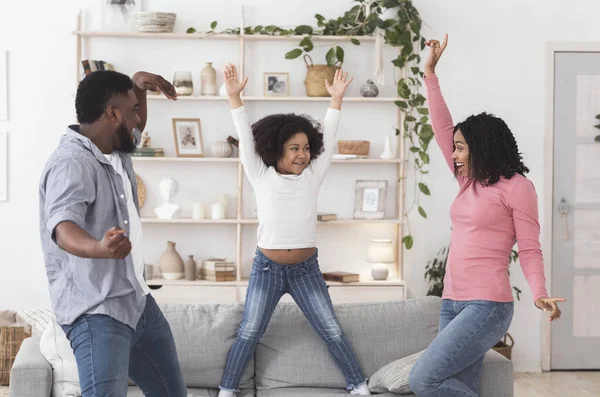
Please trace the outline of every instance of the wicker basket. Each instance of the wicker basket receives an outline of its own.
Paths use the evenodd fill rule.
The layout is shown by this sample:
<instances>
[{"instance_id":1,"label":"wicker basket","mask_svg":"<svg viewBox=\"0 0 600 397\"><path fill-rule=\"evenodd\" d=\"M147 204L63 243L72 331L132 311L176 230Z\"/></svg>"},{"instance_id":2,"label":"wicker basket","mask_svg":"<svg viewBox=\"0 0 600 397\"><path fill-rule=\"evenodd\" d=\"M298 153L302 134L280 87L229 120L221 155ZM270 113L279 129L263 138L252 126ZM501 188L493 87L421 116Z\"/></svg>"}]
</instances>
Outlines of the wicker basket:
<instances>
[{"instance_id":1,"label":"wicker basket","mask_svg":"<svg viewBox=\"0 0 600 397\"><path fill-rule=\"evenodd\" d=\"M361 156L368 156L370 148L370 142L366 141L348 140L349 141L339 140L338 143L338 150L339 154L353 154Z\"/></svg>"},{"instance_id":2,"label":"wicker basket","mask_svg":"<svg viewBox=\"0 0 600 397\"><path fill-rule=\"evenodd\" d=\"M506 333L503 339L496 344L493 348L496 351L504 356L511 361L511 357L512 349L514 345L514 340L510 334ZM507 337L510 341L510 345L507 344Z\"/></svg>"},{"instance_id":3,"label":"wicker basket","mask_svg":"<svg viewBox=\"0 0 600 397\"><path fill-rule=\"evenodd\" d=\"M134 12L134 20L137 32L154 33L170 33L173 31L176 19L176 13L149 12Z\"/></svg>"},{"instance_id":4,"label":"wicker basket","mask_svg":"<svg viewBox=\"0 0 600 397\"><path fill-rule=\"evenodd\" d=\"M10 371L23 341L25 339L31 336L29 328L21 327L0 327L0 385L8 385L10 378Z\"/></svg>"},{"instance_id":5,"label":"wicker basket","mask_svg":"<svg viewBox=\"0 0 600 397\"><path fill-rule=\"evenodd\" d=\"M336 71L340 69L341 63L340 66L314 65L311 57L305 53L304 58L307 68L307 74L304 82L307 96L310 97L326 97L330 96L326 88L325 82L326 78L331 84L335 76ZM306 59L310 60L310 64Z\"/></svg>"}]
</instances>

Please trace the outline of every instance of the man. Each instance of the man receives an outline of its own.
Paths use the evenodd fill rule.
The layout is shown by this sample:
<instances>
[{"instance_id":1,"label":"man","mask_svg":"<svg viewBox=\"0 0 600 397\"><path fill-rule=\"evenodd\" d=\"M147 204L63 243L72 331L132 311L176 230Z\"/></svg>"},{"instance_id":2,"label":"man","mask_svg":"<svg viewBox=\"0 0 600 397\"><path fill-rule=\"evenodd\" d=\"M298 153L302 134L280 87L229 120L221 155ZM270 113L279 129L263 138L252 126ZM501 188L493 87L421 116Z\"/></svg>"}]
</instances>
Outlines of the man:
<instances>
[{"instance_id":1,"label":"man","mask_svg":"<svg viewBox=\"0 0 600 397\"><path fill-rule=\"evenodd\" d=\"M76 358L83 397L122 397L126 395L129 377L140 387L145 396L187 396L170 327L154 300L144 279L143 238L138 206L137 189L130 155L139 140L147 119L146 90L159 91L174 101L177 95L173 86L160 76L140 71L131 78L113 71L99 71L86 76L79 85L76 98L76 109L79 125L70 126L43 171L40 183L40 230L52 305L57 321L62 327L71 343Z\"/></svg>"}]
</instances>

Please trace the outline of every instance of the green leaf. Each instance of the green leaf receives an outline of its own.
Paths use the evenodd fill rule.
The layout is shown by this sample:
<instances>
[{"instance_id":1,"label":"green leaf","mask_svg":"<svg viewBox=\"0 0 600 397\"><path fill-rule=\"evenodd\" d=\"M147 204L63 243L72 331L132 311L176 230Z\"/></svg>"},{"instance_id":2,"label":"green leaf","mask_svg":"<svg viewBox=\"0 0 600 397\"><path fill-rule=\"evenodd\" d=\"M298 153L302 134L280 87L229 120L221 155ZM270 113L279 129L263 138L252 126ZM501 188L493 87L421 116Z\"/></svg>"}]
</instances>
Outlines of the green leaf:
<instances>
[{"instance_id":1,"label":"green leaf","mask_svg":"<svg viewBox=\"0 0 600 397\"><path fill-rule=\"evenodd\" d=\"M418 210L419 214L424 218L427 218L427 215L424 209L420 206L419 205Z\"/></svg>"},{"instance_id":2,"label":"green leaf","mask_svg":"<svg viewBox=\"0 0 600 397\"><path fill-rule=\"evenodd\" d=\"M420 152L420 149L417 147L414 146L409 149L412 153L414 153Z\"/></svg>"},{"instance_id":3,"label":"green leaf","mask_svg":"<svg viewBox=\"0 0 600 397\"><path fill-rule=\"evenodd\" d=\"M260 32L263 30L263 26L261 25L257 25L256 27L255 25L255 29L254 27L255 32L259 33Z\"/></svg>"},{"instance_id":4,"label":"green leaf","mask_svg":"<svg viewBox=\"0 0 600 397\"><path fill-rule=\"evenodd\" d=\"M307 25L299 25L301 26L297 26L294 30L295 34L300 35L311 34L313 33L313 29L311 26Z\"/></svg>"},{"instance_id":5,"label":"green leaf","mask_svg":"<svg viewBox=\"0 0 600 397\"><path fill-rule=\"evenodd\" d=\"M344 51L342 47L338 46L336 46L336 56L338 61L343 62L344 60Z\"/></svg>"},{"instance_id":6,"label":"green leaf","mask_svg":"<svg viewBox=\"0 0 600 397\"><path fill-rule=\"evenodd\" d=\"M413 237L410 235L406 235L402 240L406 248L406 249L410 250L412 247L414 243Z\"/></svg>"},{"instance_id":7,"label":"green leaf","mask_svg":"<svg viewBox=\"0 0 600 397\"><path fill-rule=\"evenodd\" d=\"M191 27L187 29L186 33L190 33L189 34L197 32L196 31L196 29L192 27Z\"/></svg>"},{"instance_id":8,"label":"green leaf","mask_svg":"<svg viewBox=\"0 0 600 397\"><path fill-rule=\"evenodd\" d=\"M432 139L434 135L432 127L428 124L424 124L419 135L424 140L430 140Z\"/></svg>"},{"instance_id":9,"label":"green leaf","mask_svg":"<svg viewBox=\"0 0 600 397\"><path fill-rule=\"evenodd\" d=\"M402 101L395 101L396 106L400 107L401 108L406 109L408 108L408 104L406 102Z\"/></svg>"},{"instance_id":10,"label":"green leaf","mask_svg":"<svg viewBox=\"0 0 600 397\"><path fill-rule=\"evenodd\" d=\"M599 135L595 137L594 140L596 142L600 142L600 135Z\"/></svg>"},{"instance_id":11,"label":"green leaf","mask_svg":"<svg viewBox=\"0 0 600 397\"><path fill-rule=\"evenodd\" d=\"M400 55L397 58L392 61L393 65L401 69L403 68L406 63L406 58Z\"/></svg>"},{"instance_id":12,"label":"green leaf","mask_svg":"<svg viewBox=\"0 0 600 397\"><path fill-rule=\"evenodd\" d=\"M297 48L297 49L292 50L285 54L285 58L289 60L290 59L294 59L299 57L302 53L303 52L302 49Z\"/></svg>"},{"instance_id":13,"label":"green leaf","mask_svg":"<svg viewBox=\"0 0 600 397\"><path fill-rule=\"evenodd\" d=\"M429 189L427 185L421 182L418 185L419 188L422 193L428 196L431 194Z\"/></svg>"},{"instance_id":14,"label":"green leaf","mask_svg":"<svg viewBox=\"0 0 600 397\"><path fill-rule=\"evenodd\" d=\"M423 115L428 115L429 113L428 109L426 108L419 108L417 109L418 113L419 113Z\"/></svg>"},{"instance_id":15,"label":"green leaf","mask_svg":"<svg viewBox=\"0 0 600 397\"><path fill-rule=\"evenodd\" d=\"M401 135L399 134L401 133L399 129L395 129L395 135L397 136Z\"/></svg>"},{"instance_id":16,"label":"green leaf","mask_svg":"<svg viewBox=\"0 0 600 397\"><path fill-rule=\"evenodd\" d=\"M416 118L415 117L411 115L407 115L405 119L405 121L412 122L416 121Z\"/></svg>"},{"instance_id":17,"label":"green leaf","mask_svg":"<svg viewBox=\"0 0 600 397\"><path fill-rule=\"evenodd\" d=\"M352 38L351 39L351 43L355 45L360 45L360 41L358 39Z\"/></svg>"},{"instance_id":18,"label":"green leaf","mask_svg":"<svg viewBox=\"0 0 600 397\"><path fill-rule=\"evenodd\" d=\"M424 164L429 164L430 160L428 154L423 151L420 151L419 153L419 157L420 157Z\"/></svg>"},{"instance_id":19,"label":"green leaf","mask_svg":"<svg viewBox=\"0 0 600 397\"><path fill-rule=\"evenodd\" d=\"M333 66L335 62L336 58L336 54L335 49L333 46L326 54L326 61L328 66Z\"/></svg>"},{"instance_id":20,"label":"green leaf","mask_svg":"<svg viewBox=\"0 0 600 397\"><path fill-rule=\"evenodd\" d=\"M596 119L600 119L600 114L599 114L595 116Z\"/></svg>"},{"instance_id":21,"label":"green leaf","mask_svg":"<svg viewBox=\"0 0 600 397\"><path fill-rule=\"evenodd\" d=\"M312 41L310 37L304 37L299 44L299 46L303 47L303 48L305 52L309 52L313 50L314 46Z\"/></svg>"},{"instance_id":22,"label":"green leaf","mask_svg":"<svg viewBox=\"0 0 600 397\"><path fill-rule=\"evenodd\" d=\"M213 21L210 25L211 29L213 30L217 27L218 23L217 21Z\"/></svg>"}]
</instances>

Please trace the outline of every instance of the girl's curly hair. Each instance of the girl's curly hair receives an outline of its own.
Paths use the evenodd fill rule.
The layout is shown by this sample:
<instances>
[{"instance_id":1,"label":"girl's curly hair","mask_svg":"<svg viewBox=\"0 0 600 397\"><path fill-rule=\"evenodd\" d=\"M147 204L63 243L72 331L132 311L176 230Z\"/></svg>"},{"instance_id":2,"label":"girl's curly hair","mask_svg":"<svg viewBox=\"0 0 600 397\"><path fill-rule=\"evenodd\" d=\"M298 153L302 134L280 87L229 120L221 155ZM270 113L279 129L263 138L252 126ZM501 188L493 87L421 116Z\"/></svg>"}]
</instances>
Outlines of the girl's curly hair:
<instances>
[{"instance_id":1,"label":"girl's curly hair","mask_svg":"<svg viewBox=\"0 0 600 397\"><path fill-rule=\"evenodd\" d=\"M281 157L284 151L284 145L291 137L300 132L305 133L308 139L310 149L311 161L317 158L323 151L323 135L321 131L321 125L311 117L306 115L286 114L274 114L265 117L256 122L251 126L254 138L256 152L257 152L267 166L275 167L279 158Z\"/></svg>"},{"instance_id":2,"label":"girl's curly hair","mask_svg":"<svg viewBox=\"0 0 600 397\"><path fill-rule=\"evenodd\" d=\"M472 175L482 186L492 185L498 182L501 176L510 179L517 173L523 175L530 170L522 163L522 157L515 139L511 131L502 119L484 112L477 115L473 115L455 126L454 132L461 131L469 148L469 164Z\"/></svg>"}]
</instances>

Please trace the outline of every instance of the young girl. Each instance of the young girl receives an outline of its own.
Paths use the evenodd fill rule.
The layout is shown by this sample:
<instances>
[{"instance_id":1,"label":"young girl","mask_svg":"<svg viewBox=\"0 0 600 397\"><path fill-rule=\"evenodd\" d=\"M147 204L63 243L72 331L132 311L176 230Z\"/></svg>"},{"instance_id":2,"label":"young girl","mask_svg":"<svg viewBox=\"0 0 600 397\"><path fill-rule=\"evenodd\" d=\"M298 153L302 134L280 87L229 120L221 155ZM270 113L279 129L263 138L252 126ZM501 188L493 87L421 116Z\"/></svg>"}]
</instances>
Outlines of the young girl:
<instances>
[{"instance_id":1,"label":"young girl","mask_svg":"<svg viewBox=\"0 0 600 397\"><path fill-rule=\"evenodd\" d=\"M455 126L441 93L435 67L447 44L447 34L442 44L435 40L427 41L431 53L425 63L425 81L428 91L429 107L436 139L450 168L459 182L460 190L450 210L452 222L452 238L446 271L438 335L412 369L410 376L410 388L419 397L479 396L480 375L484 354L496 344L508 330L513 314L513 297L508 275L509 256L516 240L518 245L521 267L533 293L536 307L545 311L551 311L550 320L558 319L561 314L556 302L565 302L563 298L549 298L546 291L543 260L540 248L537 197L533 184L523 175L529 171L523 163L514 137L503 120L487 113L471 116Z\"/></svg>"},{"instance_id":2,"label":"young girl","mask_svg":"<svg viewBox=\"0 0 600 397\"><path fill-rule=\"evenodd\" d=\"M333 82L325 82L332 99L323 123L323 134L316 122L309 118L292 114L278 114L267 116L250 126L240 95L247 82L247 78L240 83L235 66L229 64L224 71L224 78L229 98L233 120L239 136L240 160L256 195L258 221L258 246L250 276L243 318L235 341L229 353L225 370L221 383L219 397L233 396L236 392L242 372L260 340L281 297L286 293L290 294L321 338L325 341L330 353L344 374L348 390L357 395L370 395L366 382L352 349L337 320L327 288L318 264L316 244L317 200L319 189L331 161L342 101L346 90L351 81L341 70L337 71Z\"/></svg>"}]
</instances>

